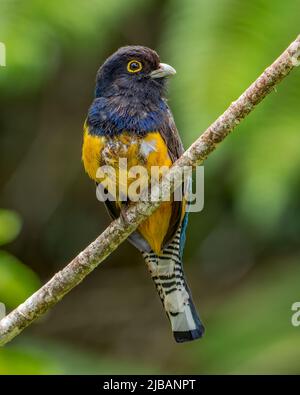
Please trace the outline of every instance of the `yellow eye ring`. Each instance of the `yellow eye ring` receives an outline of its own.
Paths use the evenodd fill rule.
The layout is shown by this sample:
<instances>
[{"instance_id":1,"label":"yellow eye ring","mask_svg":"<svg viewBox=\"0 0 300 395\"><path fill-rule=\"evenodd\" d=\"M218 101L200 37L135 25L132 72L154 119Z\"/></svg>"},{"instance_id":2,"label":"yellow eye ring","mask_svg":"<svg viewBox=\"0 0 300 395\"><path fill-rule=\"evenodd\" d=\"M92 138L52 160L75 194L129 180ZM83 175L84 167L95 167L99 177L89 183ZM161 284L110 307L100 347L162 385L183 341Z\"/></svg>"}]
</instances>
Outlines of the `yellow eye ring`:
<instances>
[{"instance_id":1,"label":"yellow eye ring","mask_svg":"<svg viewBox=\"0 0 300 395\"><path fill-rule=\"evenodd\" d=\"M127 71L131 73L136 73L142 70L142 66L143 67L141 62L137 60L132 60L128 62L127 67Z\"/></svg>"}]
</instances>

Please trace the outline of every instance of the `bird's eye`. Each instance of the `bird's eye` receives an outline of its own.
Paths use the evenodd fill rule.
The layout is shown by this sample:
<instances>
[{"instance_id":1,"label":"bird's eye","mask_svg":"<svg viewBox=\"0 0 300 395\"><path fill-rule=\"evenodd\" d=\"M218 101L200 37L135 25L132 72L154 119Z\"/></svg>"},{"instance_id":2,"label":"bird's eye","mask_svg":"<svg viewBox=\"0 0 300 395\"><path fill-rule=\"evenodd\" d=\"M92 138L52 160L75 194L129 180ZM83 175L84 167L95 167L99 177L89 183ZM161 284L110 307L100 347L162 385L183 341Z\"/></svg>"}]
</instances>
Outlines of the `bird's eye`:
<instances>
[{"instance_id":1,"label":"bird's eye","mask_svg":"<svg viewBox=\"0 0 300 395\"><path fill-rule=\"evenodd\" d=\"M128 72L133 73L134 73L138 72L142 70L142 63L136 60L132 60L128 62L127 67Z\"/></svg>"}]
</instances>

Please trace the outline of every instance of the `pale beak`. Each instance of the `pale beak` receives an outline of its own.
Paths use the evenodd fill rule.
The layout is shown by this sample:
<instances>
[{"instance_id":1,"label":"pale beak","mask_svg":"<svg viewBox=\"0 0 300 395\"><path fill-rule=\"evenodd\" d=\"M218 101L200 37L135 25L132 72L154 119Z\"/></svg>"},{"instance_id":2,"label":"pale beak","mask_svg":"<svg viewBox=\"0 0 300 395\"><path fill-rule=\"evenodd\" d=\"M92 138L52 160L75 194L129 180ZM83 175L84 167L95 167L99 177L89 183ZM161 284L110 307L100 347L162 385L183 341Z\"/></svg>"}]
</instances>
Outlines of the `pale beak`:
<instances>
[{"instance_id":1,"label":"pale beak","mask_svg":"<svg viewBox=\"0 0 300 395\"><path fill-rule=\"evenodd\" d=\"M150 73L150 77L155 79L157 78L161 78L168 77L172 76L176 74L176 70L171 66L167 64L163 63L159 63L159 68L155 70Z\"/></svg>"}]
</instances>

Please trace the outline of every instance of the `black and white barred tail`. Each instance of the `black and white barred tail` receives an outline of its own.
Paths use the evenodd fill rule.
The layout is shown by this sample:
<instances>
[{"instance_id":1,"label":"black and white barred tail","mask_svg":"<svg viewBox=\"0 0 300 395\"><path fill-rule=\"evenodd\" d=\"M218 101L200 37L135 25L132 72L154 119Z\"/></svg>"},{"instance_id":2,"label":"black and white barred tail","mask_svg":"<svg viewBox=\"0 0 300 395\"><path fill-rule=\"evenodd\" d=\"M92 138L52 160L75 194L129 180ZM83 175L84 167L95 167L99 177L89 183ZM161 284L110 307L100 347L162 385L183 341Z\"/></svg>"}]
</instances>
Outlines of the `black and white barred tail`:
<instances>
[{"instance_id":1,"label":"black and white barred tail","mask_svg":"<svg viewBox=\"0 0 300 395\"><path fill-rule=\"evenodd\" d=\"M164 249L162 254L159 256L152 252L143 252L143 256L145 260L167 315L170 321L174 337L177 342L184 342L193 340L202 337L204 333L204 329L192 300L191 293L185 279L183 271L180 249L181 237L181 229L179 228L172 242Z\"/></svg>"}]
</instances>

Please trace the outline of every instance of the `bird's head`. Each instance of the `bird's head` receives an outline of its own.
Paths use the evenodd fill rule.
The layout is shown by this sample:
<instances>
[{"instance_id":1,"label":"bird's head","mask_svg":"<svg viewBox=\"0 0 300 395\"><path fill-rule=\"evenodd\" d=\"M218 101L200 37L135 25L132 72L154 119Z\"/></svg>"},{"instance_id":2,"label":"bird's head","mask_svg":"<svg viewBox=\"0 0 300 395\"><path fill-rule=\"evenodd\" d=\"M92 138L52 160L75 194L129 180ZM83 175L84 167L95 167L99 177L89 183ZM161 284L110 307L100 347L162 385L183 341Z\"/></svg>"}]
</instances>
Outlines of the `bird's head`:
<instances>
[{"instance_id":1,"label":"bird's head","mask_svg":"<svg viewBox=\"0 0 300 395\"><path fill-rule=\"evenodd\" d=\"M141 46L127 46L121 48L108 58L100 68L97 74L96 85L96 97L126 96L127 98L134 97L138 100L159 98L163 95L166 79L176 73L175 69L167 64L161 63L158 54L153 50L149 48Z\"/></svg>"}]
</instances>

